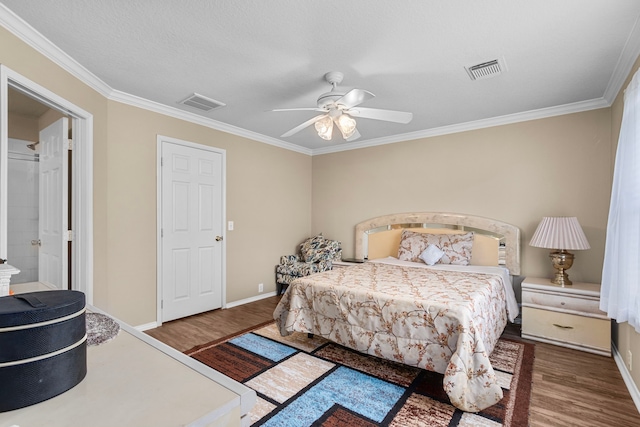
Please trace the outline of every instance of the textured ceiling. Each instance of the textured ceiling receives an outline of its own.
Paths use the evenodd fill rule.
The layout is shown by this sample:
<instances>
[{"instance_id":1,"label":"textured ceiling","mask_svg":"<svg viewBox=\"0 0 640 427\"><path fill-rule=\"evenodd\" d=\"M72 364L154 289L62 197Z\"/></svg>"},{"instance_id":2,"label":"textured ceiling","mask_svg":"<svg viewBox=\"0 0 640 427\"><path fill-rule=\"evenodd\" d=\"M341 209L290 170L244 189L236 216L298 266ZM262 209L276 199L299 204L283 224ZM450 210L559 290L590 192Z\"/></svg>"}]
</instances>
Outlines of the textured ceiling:
<instances>
[{"instance_id":1,"label":"textured ceiling","mask_svg":"<svg viewBox=\"0 0 640 427\"><path fill-rule=\"evenodd\" d=\"M516 0L452 1L430 0L408 1L352 0L347 1L255 0L163 0L112 0L90 1L64 0L5 0L1 3L116 92L121 99L142 99L192 113L266 142L297 146L314 153L341 147L390 142L526 118L601 107L611 104L638 53L640 42L635 28L640 11L640 0ZM312 126L286 139L279 136L318 113L312 112L271 112L275 108L314 107L318 96L331 88L322 77L334 69L345 74L341 87L366 89L377 96L361 106L413 112L414 119L407 125L358 118L359 141L345 142L339 137L327 142L318 137ZM471 81L464 67L494 59L504 60L507 71L493 78ZM202 114L177 103L195 92L225 103L226 107Z\"/></svg>"}]
</instances>

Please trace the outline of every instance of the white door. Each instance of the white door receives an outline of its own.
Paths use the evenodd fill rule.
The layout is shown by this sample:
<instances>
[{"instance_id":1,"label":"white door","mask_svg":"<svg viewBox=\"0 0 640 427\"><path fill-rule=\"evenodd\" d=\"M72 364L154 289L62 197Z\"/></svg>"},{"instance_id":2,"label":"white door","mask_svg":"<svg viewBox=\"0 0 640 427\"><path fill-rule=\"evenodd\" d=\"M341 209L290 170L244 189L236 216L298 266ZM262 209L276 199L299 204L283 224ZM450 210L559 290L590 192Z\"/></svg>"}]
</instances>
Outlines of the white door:
<instances>
[{"instance_id":1,"label":"white door","mask_svg":"<svg viewBox=\"0 0 640 427\"><path fill-rule=\"evenodd\" d=\"M162 273L162 322L167 321L222 307L223 211L223 169L222 154L205 149L162 141L161 203Z\"/></svg>"},{"instance_id":2,"label":"white door","mask_svg":"<svg viewBox=\"0 0 640 427\"><path fill-rule=\"evenodd\" d=\"M40 132L39 137L40 154L39 159L39 232L40 245L39 256L39 281L59 289L68 289L68 251L67 247L68 209L68 118L62 118Z\"/></svg>"}]
</instances>

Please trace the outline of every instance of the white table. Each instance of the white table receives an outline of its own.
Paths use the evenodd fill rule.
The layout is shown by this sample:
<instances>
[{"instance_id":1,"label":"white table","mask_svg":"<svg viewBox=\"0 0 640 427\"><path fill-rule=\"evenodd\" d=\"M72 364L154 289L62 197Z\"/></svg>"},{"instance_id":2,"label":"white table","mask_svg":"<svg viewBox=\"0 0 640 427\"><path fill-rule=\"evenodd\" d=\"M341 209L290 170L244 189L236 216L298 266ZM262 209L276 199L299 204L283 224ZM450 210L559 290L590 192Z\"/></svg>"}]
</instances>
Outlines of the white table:
<instances>
[{"instance_id":1,"label":"white table","mask_svg":"<svg viewBox=\"0 0 640 427\"><path fill-rule=\"evenodd\" d=\"M155 426L240 426L249 424L248 416L244 416L255 405L256 395L254 391L120 321L120 334L110 342L87 348L87 375L83 381L68 391L46 401L21 409L0 413L0 427L18 426L23 427L89 426L96 427ZM102 312L94 307L87 307L90 311Z\"/></svg>"}]
</instances>

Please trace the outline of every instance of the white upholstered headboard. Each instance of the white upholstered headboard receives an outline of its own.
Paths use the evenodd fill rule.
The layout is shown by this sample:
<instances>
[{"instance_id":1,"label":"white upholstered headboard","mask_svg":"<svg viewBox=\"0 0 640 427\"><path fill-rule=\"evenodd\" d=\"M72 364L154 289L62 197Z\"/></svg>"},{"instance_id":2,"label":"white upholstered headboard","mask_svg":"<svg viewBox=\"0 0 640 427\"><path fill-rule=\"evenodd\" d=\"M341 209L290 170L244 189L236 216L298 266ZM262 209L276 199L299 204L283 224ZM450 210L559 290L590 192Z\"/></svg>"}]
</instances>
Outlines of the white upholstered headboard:
<instances>
[{"instance_id":1,"label":"white upholstered headboard","mask_svg":"<svg viewBox=\"0 0 640 427\"><path fill-rule=\"evenodd\" d=\"M375 258L391 255L396 252L401 230L407 228L417 231L432 232L456 233L473 231L475 235L474 247L482 248L483 254L474 255L478 260L478 264L487 265L487 262L493 263L495 259L499 265L503 265L509 269L511 275L520 275L520 231L516 226L492 219L472 215L448 213L418 212L385 215L364 221L356 225L355 232L355 259L368 259L371 252ZM377 233L388 233L383 236ZM497 250L497 254L492 252Z\"/></svg>"}]
</instances>

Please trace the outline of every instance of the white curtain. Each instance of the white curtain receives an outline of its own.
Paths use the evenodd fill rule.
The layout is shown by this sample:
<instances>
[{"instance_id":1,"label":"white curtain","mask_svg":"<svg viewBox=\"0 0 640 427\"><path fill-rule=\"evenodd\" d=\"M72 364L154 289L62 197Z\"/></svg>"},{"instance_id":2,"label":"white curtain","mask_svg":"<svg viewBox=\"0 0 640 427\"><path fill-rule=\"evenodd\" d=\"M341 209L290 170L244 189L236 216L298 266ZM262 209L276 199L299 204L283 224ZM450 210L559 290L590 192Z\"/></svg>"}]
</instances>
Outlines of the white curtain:
<instances>
[{"instance_id":1,"label":"white curtain","mask_svg":"<svg viewBox=\"0 0 640 427\"><path fill-rule=\"evenodd\" d=\"M601 292L600 309L619 322L627 322L640 333L640 75L637 71L625 92L623 115L616 156L610 208L608 220Z\"/></svg>"}]
</instances>

